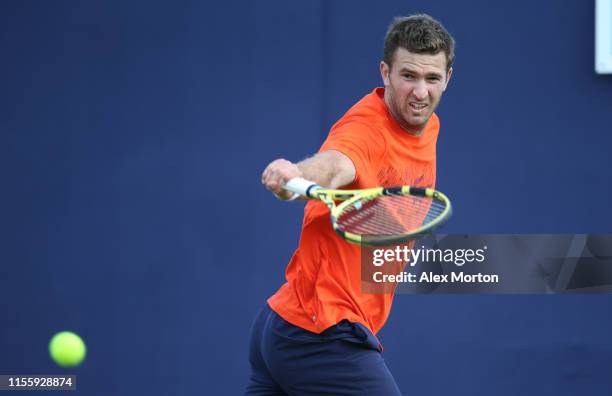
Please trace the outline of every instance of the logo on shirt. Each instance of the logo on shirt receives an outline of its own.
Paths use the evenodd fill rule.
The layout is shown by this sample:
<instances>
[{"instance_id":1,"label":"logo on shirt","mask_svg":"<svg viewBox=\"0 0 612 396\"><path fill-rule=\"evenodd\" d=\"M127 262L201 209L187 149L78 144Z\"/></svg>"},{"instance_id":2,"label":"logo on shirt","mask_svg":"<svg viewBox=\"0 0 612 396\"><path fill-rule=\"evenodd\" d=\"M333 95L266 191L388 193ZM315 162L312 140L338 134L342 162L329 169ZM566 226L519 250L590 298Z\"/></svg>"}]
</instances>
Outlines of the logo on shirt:
<instances>
[{"instance_id":1,"label":"logo on shirt","mask_svg":"<svg viewBox=\"0 0 612 396\"><path fill-rule=\"evenodd\" d=\"M435 174L434 165L429 163L425 163L423 164L414 164L409 167L399 170L390 166L380 169L377 175L377 179L380 186L387 187L406 185L423 188L433 188L435 184Z\"/></svg>"}]
</instances>

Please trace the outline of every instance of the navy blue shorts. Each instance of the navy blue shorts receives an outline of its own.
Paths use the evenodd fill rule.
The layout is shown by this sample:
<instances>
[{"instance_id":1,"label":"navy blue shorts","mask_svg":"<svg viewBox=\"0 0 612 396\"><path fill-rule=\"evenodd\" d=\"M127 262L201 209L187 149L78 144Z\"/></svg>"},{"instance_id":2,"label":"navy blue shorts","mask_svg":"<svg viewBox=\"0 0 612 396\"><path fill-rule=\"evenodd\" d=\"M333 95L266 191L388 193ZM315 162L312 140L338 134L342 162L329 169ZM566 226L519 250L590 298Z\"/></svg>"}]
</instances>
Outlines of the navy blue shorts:
<instances>
[{"instance_id":1,"label":"navy blue shorts","mask_svg":"<svg viewBox=\"0 0 612 396\"><path fill-rule=\"evenodd\" d=\"M249 359L251 366L251 373L245 394L250 395L377 395L392 396L401 394L382 357L380 344L368 329L361 325L343 321L318 335L288 323L266 305L255 319L251 334Z\"/></svg>"}]
</instances>

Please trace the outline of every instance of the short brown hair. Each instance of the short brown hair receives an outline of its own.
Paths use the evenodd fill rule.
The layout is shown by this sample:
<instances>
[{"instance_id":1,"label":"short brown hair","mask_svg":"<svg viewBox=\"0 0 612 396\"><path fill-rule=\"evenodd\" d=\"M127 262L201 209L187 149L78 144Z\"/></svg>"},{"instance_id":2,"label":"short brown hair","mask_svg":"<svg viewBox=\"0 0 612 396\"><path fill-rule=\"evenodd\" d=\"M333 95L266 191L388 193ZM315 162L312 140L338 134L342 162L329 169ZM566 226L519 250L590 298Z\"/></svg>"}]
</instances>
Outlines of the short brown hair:
<instances>
[{"instance_id":1,"label":"short brown hair","mask_svg":"<svg viewBox=\"0 0 612 396\"><path fill-rule=\"evenodd\" d=\"M430 16L425 14L418 14L405 17L396 17L389 27L385 37L384 48L384 62L391 68L394 55L398 47L400 47L417 54L429 54L434 55L442 51L446 54L447 70L451 67L454 61L454 53L455 41L442 24Z\"/></svg>"}]
</instances>

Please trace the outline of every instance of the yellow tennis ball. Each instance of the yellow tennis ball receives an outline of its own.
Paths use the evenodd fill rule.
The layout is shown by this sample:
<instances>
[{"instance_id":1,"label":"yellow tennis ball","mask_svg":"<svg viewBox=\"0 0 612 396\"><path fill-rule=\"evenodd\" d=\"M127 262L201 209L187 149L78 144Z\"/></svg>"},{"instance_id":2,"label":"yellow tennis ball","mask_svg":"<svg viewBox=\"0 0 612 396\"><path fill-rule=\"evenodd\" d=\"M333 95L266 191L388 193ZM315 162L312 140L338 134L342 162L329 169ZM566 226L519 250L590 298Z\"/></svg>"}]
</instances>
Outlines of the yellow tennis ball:
<instances>
[{"instance_id":1,"label":"yellow tennis ball","mask_svg":"<svg viewBox=\"0 0 612 396\"><path fill-rule=\"evenodd\" d=\"M53 336L49 344L49 352L53 360L59 365L63 367L73 367L78 365L82 362L86 355L86 347L82 339L77 334L67 331L57 333Z\"/></svg>"}]
</instances>

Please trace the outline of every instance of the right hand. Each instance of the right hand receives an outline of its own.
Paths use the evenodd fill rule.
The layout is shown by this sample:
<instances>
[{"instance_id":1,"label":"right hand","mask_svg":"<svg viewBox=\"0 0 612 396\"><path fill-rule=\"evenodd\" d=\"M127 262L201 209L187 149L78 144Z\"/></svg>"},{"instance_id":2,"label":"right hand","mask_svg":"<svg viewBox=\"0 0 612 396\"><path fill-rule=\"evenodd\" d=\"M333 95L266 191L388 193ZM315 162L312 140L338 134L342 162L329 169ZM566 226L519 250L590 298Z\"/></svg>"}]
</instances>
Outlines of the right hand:
<instances>
[{"instance_id":1,"label":"right hand","mask_svg":"<svg viewBox=\"0 0 612 396\"><path fill-rule=\"evenodd\" d=\"M261 179L262 184L278 198L284 200L290 199L293 195L293 193L287 191L282 188L290 179L297 177L303 177L302 172L296 164L284 159L278 159L271 162L265 169L262 174Z\"/></svg>"}]
</instances>

